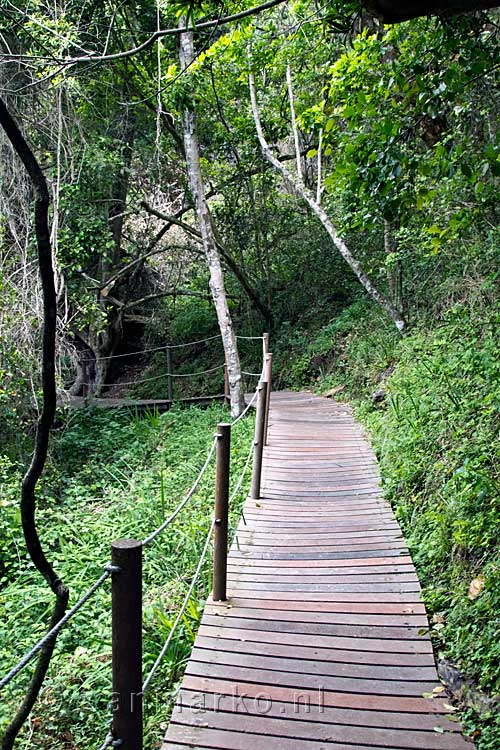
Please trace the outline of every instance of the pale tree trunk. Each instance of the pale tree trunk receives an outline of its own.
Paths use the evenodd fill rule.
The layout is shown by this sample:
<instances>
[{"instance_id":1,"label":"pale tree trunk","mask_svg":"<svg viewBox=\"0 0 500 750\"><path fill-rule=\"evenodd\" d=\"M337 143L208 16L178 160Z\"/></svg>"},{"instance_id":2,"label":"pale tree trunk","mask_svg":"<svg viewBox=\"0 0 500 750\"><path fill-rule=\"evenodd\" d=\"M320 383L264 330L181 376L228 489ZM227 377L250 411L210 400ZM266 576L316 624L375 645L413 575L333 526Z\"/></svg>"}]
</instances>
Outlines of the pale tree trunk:
<instances>
[{"instance_id":1,"label":"pale tree trunk","mask_svg":"<svg viewBox=\"0 0 500 750\"><path fill-rule=\"evenodd\" d=\"M300 184L304 183L302 167L299 134L296 119L293 89L290 65L288 63L286 71L287 86L288 90L290 109L292 130L294 141L296 158L297 176Z\"/></svg>"},{"instance_id":2,"label":"pale tree trunk","mask_svg":"<svg viewBox=\"0 0 500 750\"><path fill-rule=\"evenodd\" d=\"M317 160L317 184L316 201L319 206L321 204L322 188L322 155L323 133L323 128L321 128L319 134L319 138Z\"/></svg>"},{"instance_id":3,"label":"pale tree trunk","mask_svg":"<svg viewBox=\"0 0 500 750\"><path fill-rule=\"evenodd\" d=\"M236 337L233 327L226 296L221 260L213 230L201 172L199 146L196 125L196 113L187 107L184 116L184 141L187 169L205 255L210 275L210 288L220 328L229 378L231 409L232 416L237 418L244 408L245 402L242 377ZM192 62L194 58L193 37L192 32L185 32L180 35L180 61L181 69L187 68Z\"/></svg>"},{"instance_id":4,"label":"pale tree trunk","mask_svg":"<svg viewBox=\"0 0 500 750\"><path fill-rule=\"evenodd\" d=\"M274 155L264 136L256 96L254 78L250 73L249 81L252 109L259 140L264 156L281 175L290 186L309 206L319 219L339 252L356 276L369 295L385 310L392 320L400 333L404 332L407 324L401 312L377 289L350 250L345 242L338 234L336 228L324 210L319 204L310 190L292 175Z\"/></svg>"}]
</instances>

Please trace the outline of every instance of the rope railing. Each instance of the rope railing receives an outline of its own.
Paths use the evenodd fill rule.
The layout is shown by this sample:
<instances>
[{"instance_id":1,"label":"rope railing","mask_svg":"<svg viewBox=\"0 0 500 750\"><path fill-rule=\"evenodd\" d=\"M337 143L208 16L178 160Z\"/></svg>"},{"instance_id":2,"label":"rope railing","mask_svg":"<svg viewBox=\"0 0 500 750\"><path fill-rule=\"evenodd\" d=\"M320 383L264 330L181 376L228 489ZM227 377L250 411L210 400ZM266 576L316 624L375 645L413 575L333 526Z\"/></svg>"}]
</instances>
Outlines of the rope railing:
<instances>
[{"instance_id":1,"label":"rope railing","mask_svg":"<svg viewBox=\"0 0 500 750\"><path fill-rule=\"evenodd\" d=\"M201 573L209 548L215 524L215 519L213 519L206 537L203 549L200 555L199 561L191 582L180 609L173 623L167 638L161 649L159 654L144 681L142 687L142 695L146 693L155 673L167 652L177 628L186 610L195 586Z\"/></svg>"},{"instance_id":2,"label":"rope railing","mask_svg":"<svg viewBox=\"0 0 500 750\"><path fill-rule=\"evenodd\" d=\"M254 445L252 441L244 466L237 483L230 496L229 501L231 504L237 496L240 490L248 469L254 450Z\"/></svg>"},{"instance_id":3,"label":"rope railing","mask_svg":"<svg viewBox=\"0 0 500 750\"><path fill-rule=\"evenodd\" d=\"M250 497L255 498L260 496L263 448L266 441L268 407L268 381L270 385L272 360L266 340L263 336L263 367L254 393L243 411L230 423L218 425L216 434L204 464L191 488L170 516L142 542L127 540L113 545L113 562L125 569L117 577L113 622L118 623L113 633L113 664L119 664L120 668L113 672L113 695L120 697L118 710L114 712L112 730L113 742L125 745L132 750L139 750L142 746L142 700L170 646L185 613L204 565L213 535L213 579L212 598L214 602L225 601L227 597L227 561L229 537L229 509L240 491L253 457ZM215 512L192 579L166 639L146 677L142 677L142 557L141 550L168 527L197 490L215 451L216 457ZM244 417L255 404L257 408L255 435L234 489L229 493L231 431ZM118 580L123 577L120 591Z\"/></svg>"},{"instance_id":4,"label":"rope railing","mask_svg":"<svg viewBox=\"0 0 500 750\"><path fill-rule=\"evenodd\" d=\"M231 423L231 428L237 425L247 414L255 402L257 398L258 392L257 388L249 402L239 416L234 419Z\"/></svg>"},{"instance_id":5,"label":"rope railing","mask_svg":"<svg viewBox=\"0 0 500 750\"><path fill-rule=\"evenodd\" d=\"M200 577L213 539L213 585L212 598L214 602L226 600L228 543L229 539L229 509L240 491L253 456L253 465L250 497L259 497L263 447L266 441L272 356L268 351L268 340L265 336L240 338L262 339L264 359L263 368L255 391L245 408L232 422L219 425L204 462L191 487L167 518L143 540L126 539L113 542L111 563L107 564L102 575L51 630L37 642L0 682L0 689L6 686L91 598L110 576L112 577L112 653L114 709L111 728L99 750L125 745L131 750L142 749L142 707L143 697L168 650L177 629L184 616L196 585ZM149 672L143 680L142 655L142 554L144 549L172 524L198 490L212 460L216 454L215 512L189 586L167 637ZM255 435L234 489L229 494L230 476L230 431L244 418L255 403L257 407Z\"/></svg>"},{"instance_id":6,"label":"rope railing","mask_svg":"<svg viewBox=\"0 0 500 750\"><path fill-rule=\"evenodd\" d=\"M146 693L155 673L160 665L172 641L177 628L184 615L197 582L200 576L209 548L216 521L215 517L209 528L199 560L188 590L184 598L180 609L172 625L167 638L158 656L143 683L142 688L143 695ZM254 450L254 446L252 441L245 463L234 488L229 498L229 506L234 501L240 490L247 472Z\"/></svg>"},{"instance_id":7,"label":"rope railing","mask_svg":"<svg viewBox=\"0 0 500 750\"><path fill-rule=\"evenodd\" d=\"M202 344L221 338L220 333L212 336L197 340L175 344L168 344L157 347L149 348L132 352L128 352L121 354L116 354L99 357L99 361L105 361L115 359L120 359L126 357L136 357L143 354L155 353L161 351L166 351L170 349L179 349ZM262 340L264 336L246 336L236 335L237 340ZM90 357L79 360L83 363L96 361L96 357Z\"/></svg>"},{"instance_id":8,"label":"rope railing","mask_svg":"<svg viewBox=\"0 0 500 750\"><path fill-rule=\"evenodd\" d=\"M62 630L67 623L97 591L109 577L114 572L120 572L116 566L106 564L104 573L100 577L59 621L32 647L10 671L0 680L0 690L9 684L30 662L42 648Z\"/></svg>"},{"instance_id":9,"label":"rope railing","mask_svg":"<svg viewBox=\"0 0 500 750\"><path fill-rule=\"evenodd\" d=\"M190 489L175 509L165 521L145 538L141 541L143 547L151 543L158 536L171 525L171 524L180 513L195 493L208 467L216 449L217 435L214 438L208 454L202 468Z\"/></svg>"},{"instance_id":10,"label":"rope railing","mask_svg":"<svg viewBox=\"0 0 500 750\"><path fill-rule=\"evenodd\" d=\"M188 378L212 373L221 370L225 368L225 364L221 364L214 367L203 370L190 373L181 373L165 372L160 375L132 381L124 382L120 381L115 383L110 383L106 384L106 387L119 386L127 386L136 385L161 379L168 378ZM91 386L93 383L84 382L80 385Z\"/></svg>"},{"instance_id":11,"label":"rope railing","mask_svg":"<svg viewBox=\"0 0 500 750\"><path fill-rule=\"evenodd\" d=\"M99 746L99 750L105 750L109 747L115 746L116 747L120 747L121 743L120 744L116 744L116 742L113 737L113 736L110 730L105 738L104 742Z\"/></svg>"},{"instance_id":12,"label":"rope railing","mask_svg":"<svg viewBox=\"0 0 500 750\"><path fill-rule=\"evenodd\" d=\"M199 345L222 337L218 334L206 338L189 342L185 342L177 344L168 344L157 347L120 354L116 354L99 357L99 361L103 361L127 357L136 357L142 354L146 354L173 349L186 348L190 346ZM97 357L89 357L79 360L82 362L95 362Z\"/></svg>"}]
</instances>

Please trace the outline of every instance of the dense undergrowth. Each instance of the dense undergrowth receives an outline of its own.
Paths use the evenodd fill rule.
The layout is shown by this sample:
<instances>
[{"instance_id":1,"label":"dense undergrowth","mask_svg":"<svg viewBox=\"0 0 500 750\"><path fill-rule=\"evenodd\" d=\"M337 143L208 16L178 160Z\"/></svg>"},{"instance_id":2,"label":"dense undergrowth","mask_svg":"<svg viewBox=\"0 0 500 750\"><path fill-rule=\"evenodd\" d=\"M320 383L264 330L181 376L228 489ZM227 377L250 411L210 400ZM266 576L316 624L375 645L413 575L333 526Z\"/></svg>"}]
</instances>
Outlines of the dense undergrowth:
<instances>
[{"instance_id":1,"label":"dense undergrowth","mask_svg":"<svg viewBox=\"0 0 500 750\"><path fill-rule=\"evenodd\" d=\"M229 419L224 406L206 408L176 409L164 414L139 416L129 412L86 411L67 416L54 440L50 469L43 481L38 518L44 545L71 592L71 604L99 577L108 559L111 540L127 537L143 538L158 526L187 490L204 462L217 422ZM108 582L61 633L43 692L18 743L18 748L61 749L99 747L107 733L111 687L110 587ZM214 467L213 462L199 491L173 525L144 551L144 672L149 671L165 640L188 587L211 522L213 501ZM4 456L0 464L2 491L0 522L0 615L3 625L0 635L0 672L1 676L43 635L52 597L29 561L23 546L18 507L21 466ZM145 700L145 746L155 748L161 740L172 697L190 649L210 582L209 559L179 629ZM245 463L254 433L251 416L234 427L232 438L232 482L234 487ZM28 666L3 693L0 709L0 732L22 695L31 671ZM233 508L233 524L247 485L245 481Z\"/></svg>"},{"instance_id":2,"label":"dense undergrowth","mask_svg":"<svg viewBox=\"0 0 500 750\"><path fill-rule=\"evenodd\" d=\"M495 298L495 276L484 279L460 301L421 320L405 338L398 337L385 317L371 305L360 301L331 322L315 332L296 331L279 340L279 382L294 387L309 385L335 398L352 400L357 413L368 430L380 461L384 488L402 526L418 570L431 623L431 632L439 660L446 659L460 668L466 680L456 696L462 704L461 717L468 732L475 738L478 750L497 750L500 746L500 615L500 556L498 545L500 526L500 304Z\"/></svg>"}]
</instances>

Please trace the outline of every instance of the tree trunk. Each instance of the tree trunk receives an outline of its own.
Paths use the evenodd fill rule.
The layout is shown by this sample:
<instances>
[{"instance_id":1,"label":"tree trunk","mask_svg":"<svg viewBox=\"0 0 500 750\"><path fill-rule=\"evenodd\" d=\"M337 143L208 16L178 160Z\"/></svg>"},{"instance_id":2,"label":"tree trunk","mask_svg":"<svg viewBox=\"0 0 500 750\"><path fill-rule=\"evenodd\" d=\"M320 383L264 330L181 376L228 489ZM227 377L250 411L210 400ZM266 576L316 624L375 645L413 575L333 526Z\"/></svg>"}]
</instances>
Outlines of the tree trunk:
<instances>
[{"instance_id":1,"label":"tree trunk","mask_svg":"<svg viewBox=\"0 0 500 750\"><path fill-rule=\"evenodd\" d=\"M288 64L286 70L287 87L288 91L291 117L292 130L294 141L296 159L297 177L300 184L304 183L301 158L300 141L296 119L294 98L290 64Z\"/></svg>"},{"instance_id":2,"label":"tree trunk","mask_svg":"<svg viewBox=\"0 0 500 750\"><path fill-rule=\"evenodd\" d=\"M206 198L201 172L199 146L196 125L196 113L187 106L184 116L184 143L189 181L195 206L205 255L210 275L210 288L221 333L229 376L231 411L233 417L239 416L245 405L242 377L236 337L233 327L226 296L221 260L213 230L210 212ZM194 59L193 36L192 32L183 32L180 37L180 61L181 69L188 67Z\"/></svg>"},{"instance_id":3,"label":"tree trunk","mask_svg":"<svg viewBox=\"0 0 500 750\"><path fill-rule=\"evenodd\" d=\"M101 277L103 285L109 277L122 264L122 242L124 218L130 181L130 170L132 161L136 131L135 126L135 118L127 106L120 128L121 150L121 162L115 175L110 204L109 215L109 226L113 242L113 248L111 258L103 257L101 264ZM91 345L96 355L95 385L92 390L95 390L96 395L100 395L106 384L109 370L112 363L112 358L121 342L123 331L122 313L116 306L110 305L106 297L105 288L99 295L99 304L106 314L108 322L105 328L94 336ZM128 96L128 89L124 86L124 95Z\"/></svg>"},{"instance_id":4,"label":"tree trunk","mask_svg":"<svg viewBox=\"0 0 500 750\"><path fill-rule=\"evenodd\" d=\"M298 181L274 155L264 136L257 103L253 74L249 74L249 81L252 109L260 144L265 157L283 177L293 190L305 200L312 210L320 220L339 252L356 276L369 295L385 310L392 320L401 334L406 330L406 322L401 312L397 310L391 302L373 284L357 260L352 254L343 239L338 235L335 227L323 208L318 204L310 190Z\"/></svg>"}]
</instances>

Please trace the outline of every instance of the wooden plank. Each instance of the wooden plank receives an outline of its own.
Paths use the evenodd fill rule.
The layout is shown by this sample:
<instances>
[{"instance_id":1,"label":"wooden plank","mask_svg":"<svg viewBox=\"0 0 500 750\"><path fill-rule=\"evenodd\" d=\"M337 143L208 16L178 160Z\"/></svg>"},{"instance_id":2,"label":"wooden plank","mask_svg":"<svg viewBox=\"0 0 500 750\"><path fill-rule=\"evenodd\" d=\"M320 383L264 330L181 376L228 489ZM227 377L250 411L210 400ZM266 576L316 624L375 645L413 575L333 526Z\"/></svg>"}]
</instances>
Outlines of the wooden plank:
<instances>
[{"instance_id":1,"label":"wooden plank","mask_svg":"<svg viewBox=\"0 0 500 750\"><path fill-rule=\"evenodd\" d=\"M303 565L307 568L335 568L340 569L353 567L353 559L356 559L355 567L373 567L388 566L393 567L395 563L394 557L388 556L373 557L363 556L358 558L339 559L307 558L298 558ZM234 551L232 559L237 561L240 566L268 568L269 564L267 561L258 559L248 559ZM280 560L274 562L274 567L287 568L298 568L297 560ZM408 555L396 555L400 564L406 566L411 565L411 557Z\"/></svg>"},{"instance_id":2,"label":"wooden plank","mask_svg":"<svg viewBox=\"0 0 500 750\"><path fill-rule=\"evenodd\" d=\"M264 686L283 686L295 689L300 692L301 690L333 692L340 692L344 694L361 694L367 698L373 695L378 697L383 696L398 697L402 689L401 682L394 680L383 680L340 677L332 675L321 675L265 669L262 665L255 669L250 666L253 657L247 657L248 664L243 668L226 664L200 662L195 659L190 659L186 669L186 674L201 677L209 677L242 683L251 682L260 684ZM423 692L430 692L440 684L435 680L413 682L406 679L404 686L405 696L420 698Z\"/></svg>"},{"instance_id":3,"label":"wooden plank","mask_svg":"<svg viewBox=\"0 0 500 750\"><path fill-rule=\"evenodd\" d=\"M319 707L330 707L389 712L397 712L420 714L433 714L437 717L449 715L446 711L444 701L421 697L380 695L370 695L351 693L342 693L319 690L298 690L294 687L274 685L265 686L265 692L271 699ZM186 675L183 685L186 689L219 693L238 696L247 695L251 697L256 697L263 692L263 685L261 681L255 682L238 682L221 679Z\"/></svg>"},{"instance_id":4,"label":"wooden plank","mask_svg":"<svg viewBox=\"0 0 500 750\"><path fill-rule=\"evenodd\" d=\"M198 727L202 730L216 726L218 730L224 730L245 735L257 734L265 744L272 738L280 739L286 744L290 739L306 741L308 747L315 747L316 743L326 743L338 748L347 743L351 749L366 746L389 748L419 749L424 747L428 750L457 750L464 745L456 735L446 736L444 744L436 732L411 731L400 729L350 726L308 721L308 716L303 713L294 719L271 716L265 713L250 715L244 713L205 711L200 715L196 710L185 707L178 707L173 716L173 722L185 727ZM263 698L261 702L262 712L267 708L267 704ZM258 724L255 720L256 716L260 719Z\"/></svg>"},{"instance_id":5,"label":"wooden plank","mask_svg":"<svg viewBox=\"0 0 500 750\"><path fill-rule=\"evenodd\" d=\"M231 638L235 640L275 643L289 645L291 649L297 646L305 646L328 649L338 649L354 651L377 651L402 654L432 653L432 648L429 639L423 637L419 640L410 640L405 637L398 639L363 638L358 636L338 636L331 634L319 634L309 631L296 633L279 628L273 630L270 626L272 622L257 628L239 627L238 623L230 622L223 625L219 622L209 624L204 618L199 630L200 635L216 637Z\"/></svg>"},{"instance_id":6,"label":"wooden plank","mask_svg":"<svg viewBox=\"0 0 500 750\"><path fill-rule=\"evenodd\" d=\"M313 660L319 663L325 662L334 665L350 666L354 671L367 664L371 670L375 665L383 668L395 666L399 669L420 667L425 666L435 671L434 659L432 654L420 654L416 653L406 654L382 651L357 651L354 660L352 650L337 648L323 649L317 646L300 646L294 645L292 650L288 645L276 643L271 644L257 640L243 640L220 636L198 635L196 642L196 647L210 650L212 652L220 650L241 654L273 655L288 658L293 654L294 658L299 659Z\"/></svg>"},{"instance_id":7,"label":"wooden plank","mask_svg":"<svg viewBox=\"0 0 500 750\"><path fill-rule=\"evenodd\" d=\"M328 612L386 614L396 615L399 614L425 614L425 608L422 602L418 602L413 604L393 603L364 603L357 602L353 603L321 602L316 602L313 611L318 612ZM311 611L310 603L308 603L303 600L284 601L270 600L256 600L240 598L231 598L231 604L233 608L246 607L273 610L280 610L285 609L297 611Z\"/></svg>"},{"instance_id":8,"label":"wooden plank","mask_svg":"<svg viewBox=\"0 0 500 750\"><path fill-rule=\"evenodd\" d=\"M367 625L389 627L400 627L405 626L421 628L429 627L426 615L418 615L413 613L383 614L352 613L323 612L307 610L275 609L272 616L275 620L290 622L327 624L336 625ZM240 605L235 607L231 604L223 606L211 604L207 604L205 608L206 614L230 618L236 617L245 619L264 620L269 620L270 616L269 609L256 607L248 608Z\"/></svg>"},{"instance_id":9,"label":"wooden plank","mask_svg":"<svg viewBox=\"0 0 500 750\"><path fill-rule=\"evenodd\" d=\"M262 715L263 711L258 709L264 708L267 716L273 716L295 720L300 716L300 708L302 703L302 716L306 716L308 722L319 721L324 724L334 724L352 726L393 728L406 730L411 729L419 731L433 731L437 724L447 732L456 733L460 731L456 723L441 717L437 718L434 714L421 714L398 712L367 711L360 709L338 708L323 705L321 713L314 710L313 706L308 707L304 701L299 702L290 691L290 702L280 701L273 697L271 705L260 706L251 699L256 697L251 688L248 692L248 699L244 705L249 715ZM228 711L234 707L226 698L232 698L231 692L223 693L224 687L205 683L205 688L203 708L208 711ZM200 709L200 693L186 688L181 693L181 706L190 707ZM210 693L211 687L215 689ZM421 742L423 737L419 736Z\"/></svg>"},{"instance_id":10,"label":"wooden plank","mask_svg":"<svg viewBox=\"0 0 500 750\"><path fill-rule=\"evenodd\" d=\"M302 573L297 574L287 571L284 573L271 573L265 572L259 573L257 582L292 584L315 584L328 583L330 580L331 571L319 571L315 573L308 574ZM406 582L417 580L414 573L401 573L397 575L388 575L370 573L368 574L350 574L347 580L350 583L369 583ZM256 580L254 571L232 571L228 577L234 588L241 583L245 582L250 583Z\"/></svg>"},{"instance_id":11,"label":"wooden plank","mask_svg":"<svg viewBox=\"0 0 500 750\"><path fill-rule=\"evenodd\" d=\"M266 653L253 654L249 650L234 652L233 648L225 649L201 648L199 642L192 652L190 660L207 664L224 665L243 668L245 674L248 678L247 669L258 669L276 672L315 675L322 677L337 677L371 681L375 684L381 681L395 683L402 681L418 683L418 696L425 688L422 683L436 687L435 670L433 666L426 667L394 665L362 665L349 661L309 659L303 658L299 659L294 650L292 659L289 652L286 656L273 650L272 654ZM360 681L354 689L355 693L362 685ZM397 684L393 684L392 690L398 690ZM326 688L326 683L321 684ZM225 642L231 644L231 640Z\"/></svg>"}]
</instances>

